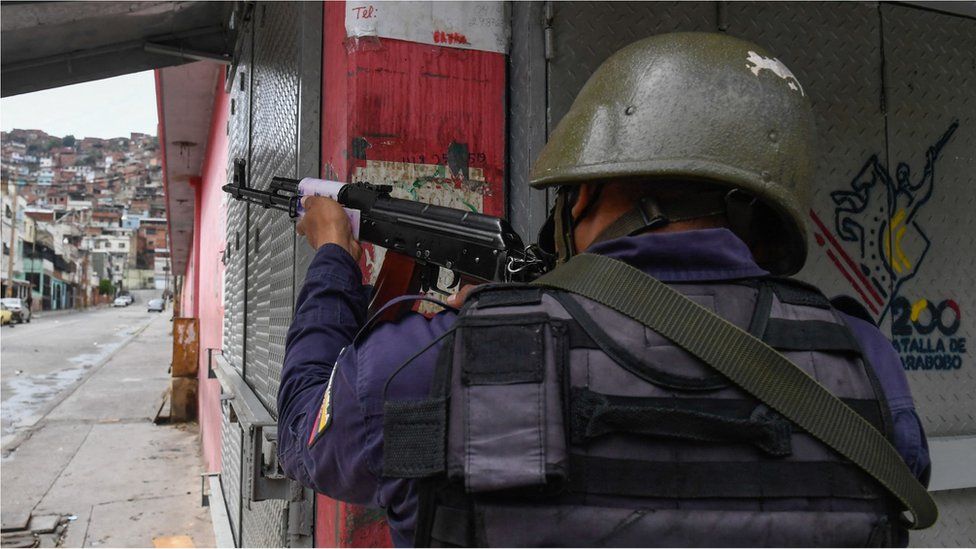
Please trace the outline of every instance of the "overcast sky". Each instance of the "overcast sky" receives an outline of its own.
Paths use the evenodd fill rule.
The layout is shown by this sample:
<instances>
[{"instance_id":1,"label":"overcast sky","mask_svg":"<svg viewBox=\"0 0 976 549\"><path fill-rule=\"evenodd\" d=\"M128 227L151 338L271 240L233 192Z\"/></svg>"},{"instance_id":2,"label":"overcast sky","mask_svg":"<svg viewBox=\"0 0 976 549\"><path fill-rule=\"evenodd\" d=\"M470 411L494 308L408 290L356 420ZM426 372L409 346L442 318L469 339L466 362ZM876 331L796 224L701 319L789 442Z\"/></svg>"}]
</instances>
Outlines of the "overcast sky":
<instances>
[{"instance_id":1,"label":"overcast sky","mask_svg":"<svg viewBox=\"0 0 976 549\"><path fill-rule=\"evenodd\" d=\"M87 137L111 138L123 136L128 137L130 132L140 132L155 135L157 128L157 117L154 80L152 70L117 77L57 88L0 99L0 129L7 132L14 128L27 129L40 129L52 135L61 137L71 134L78 138Z\"/></svg>"}]
</instances>

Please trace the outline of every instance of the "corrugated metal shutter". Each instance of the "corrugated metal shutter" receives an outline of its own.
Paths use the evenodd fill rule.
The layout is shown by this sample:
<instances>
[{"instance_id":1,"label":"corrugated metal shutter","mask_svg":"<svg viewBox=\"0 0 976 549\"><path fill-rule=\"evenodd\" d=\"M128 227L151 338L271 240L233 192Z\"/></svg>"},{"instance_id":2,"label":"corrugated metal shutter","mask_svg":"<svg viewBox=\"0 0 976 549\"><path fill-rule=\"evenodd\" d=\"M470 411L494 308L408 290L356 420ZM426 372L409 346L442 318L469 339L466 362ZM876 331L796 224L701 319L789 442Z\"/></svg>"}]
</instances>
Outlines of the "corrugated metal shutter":
<instances>
[{"instance_id":1,"label":"corrugated metal shutter","mask_svg":"<svg viewBox=\"0 0 976 549\"><path fill-rule=\"evenodd\" d=\"M240 425L237 421L232 421L233 413L227 401L221 401L221 485L235 543L239 547L241 539L241 503L242 487L241 479L242 468L241 454L243 435Z\"/></svg>"},{"instance_id":2,"label":"corrugated metal shutter","mask_svg":"<svg viewBox=\"0 0 976 549\"><path fill-rule=\"evenodd\" d=\"M254 75L252 103L251 184L257 188L267 188L273 176L295 177L297 168L298 113L301 11L298 2L259 3L254 10ZM253 316L249 313L249 353L244 377L262 403L275 416L275 404L284 350L284 336L291 319L293 300L295 237L293 223L287 216L275 210L252 208L250 221L253 227L254 274L249 273L249 289L254 287ZM287 542L287 500L267 500L260 502L247 502L243 512L243 546L284 546ZM253 470L248 460L254 453L248 452L245 457L245 471Z\"/></svg>"},{"instance_id":3,"label":"corrugated metal shutter","mask_svg":"<svg viewBox=\"0 0 976 549\"><path fill-rule=\"evenodd\" d=\"M232 366L243 374L244 364L245 314L245 287L248 244L248 205L244 202L227 199L227 229L225 257L226 266L225 275L224 355ZM250 159L250 114L251 60L252 49L250 33L246 33L242 40L240 56L231 86L231 111L228 122L228 155L227 180L231 183L235 172L234 162L245 161L245 175Z\"/></svg>"},{"instance_id":4,"label":"corrugated metal shutter","mask_svg":"<svg viewBox=\"0 0 976 549\"><path fill-rule=\"evenodd\" d=\"M225 307L223 343L223 355L234 370L243 375L245 354L245 325L248 236L248 204L229 199L226 216L225 285L224 293ZM249 29L245 28L242 34L238 61L231 85L231 110L228 122L228 154L227 181L231 182L235 173L235 161L244 161L246 174L250 159L250 113L252 40ZM227 400L221 400L221 484L235 542L239 546L241 542L242 474L243 433Z\"/></svg>"}]
</instances>

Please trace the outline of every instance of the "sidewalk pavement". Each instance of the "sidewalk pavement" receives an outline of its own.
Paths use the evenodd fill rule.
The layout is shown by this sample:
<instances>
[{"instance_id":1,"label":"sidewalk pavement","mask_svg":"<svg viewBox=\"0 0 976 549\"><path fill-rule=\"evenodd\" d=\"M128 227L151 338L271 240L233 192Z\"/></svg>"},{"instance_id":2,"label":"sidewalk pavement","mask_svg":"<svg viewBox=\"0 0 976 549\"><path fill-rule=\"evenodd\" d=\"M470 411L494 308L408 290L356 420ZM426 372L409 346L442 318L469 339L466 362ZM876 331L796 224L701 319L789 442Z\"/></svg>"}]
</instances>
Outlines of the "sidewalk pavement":
<instances>
[{"instance_id":1,"label":"sidewalk pavement","mask_svg":"<svg viewBox=\"0 0 976 549\"><path fill-rule=\"evenodd\" d=\"M47 517L58 517L67 527L59 541L54 534L41 534L41 546L90 547L152 547L154 537L189 536L196 547L212 547L214 540L208 508L201 507L200 474L204 472L200 454L197 424L157 425L152 423L170 380L168 369L172 352L169 316L160 315L139 335L54 409L36 426L31 437L2 459L2 500L4 529L31 513L34 523L44 522Z\"/></svg>"}]
</instances>

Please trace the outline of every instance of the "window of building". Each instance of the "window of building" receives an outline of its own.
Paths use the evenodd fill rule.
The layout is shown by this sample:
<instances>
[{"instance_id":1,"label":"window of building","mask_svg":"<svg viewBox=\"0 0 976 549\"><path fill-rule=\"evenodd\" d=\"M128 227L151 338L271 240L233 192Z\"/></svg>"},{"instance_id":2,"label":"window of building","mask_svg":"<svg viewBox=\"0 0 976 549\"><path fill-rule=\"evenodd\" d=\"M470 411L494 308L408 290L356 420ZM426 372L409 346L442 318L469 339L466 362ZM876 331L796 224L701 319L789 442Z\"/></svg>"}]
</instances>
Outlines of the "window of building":
<instances>
[{"instance_id":1,"label":"window of building","mask_svg":"<svg viewBox=\"0 0 976 549\"><path fill-rule=\"evenodd\" d=\"M118 242L117 244L117 248L119 249L123 249L125 247L123 242Z\"/></svg>"}]
</instances>

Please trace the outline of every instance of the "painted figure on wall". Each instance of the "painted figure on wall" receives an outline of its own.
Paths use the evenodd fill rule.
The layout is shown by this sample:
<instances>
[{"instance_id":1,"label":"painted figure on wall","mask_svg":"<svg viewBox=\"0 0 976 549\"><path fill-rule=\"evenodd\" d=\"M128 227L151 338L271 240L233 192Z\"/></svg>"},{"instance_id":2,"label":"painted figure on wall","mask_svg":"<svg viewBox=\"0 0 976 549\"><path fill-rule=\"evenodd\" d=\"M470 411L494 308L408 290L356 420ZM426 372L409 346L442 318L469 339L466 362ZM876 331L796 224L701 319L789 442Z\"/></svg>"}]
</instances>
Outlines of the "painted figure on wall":
<instances>
[{"instance_id":1,"label":"painted figure on wall","mask_svg":"<svg viewBox=\"0 0 976 549\"><path fill-rule=\"evenodd\" d=\"M874 300L880 308L879 320L883 319L891 308L901 286L917 273L929 249L931 241L917 219L918 210L931 198L934 189L935 165L943 149L960 125L956 121L951 124L938 141L929 147L926 153L926 163L921 175L913 180L911 169L905 161L898 163L893 178L877 155L873 155L850 183L851 190L833 191L830 196L837 207L835 211L835 230L840 240L856 243L858 252L855 280L860 280L864 286L861 292Z\"/></svg>"}]
</instances>

